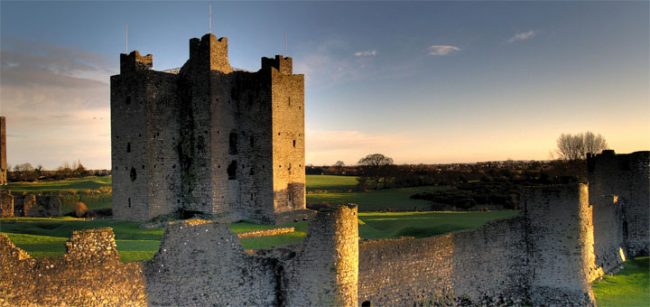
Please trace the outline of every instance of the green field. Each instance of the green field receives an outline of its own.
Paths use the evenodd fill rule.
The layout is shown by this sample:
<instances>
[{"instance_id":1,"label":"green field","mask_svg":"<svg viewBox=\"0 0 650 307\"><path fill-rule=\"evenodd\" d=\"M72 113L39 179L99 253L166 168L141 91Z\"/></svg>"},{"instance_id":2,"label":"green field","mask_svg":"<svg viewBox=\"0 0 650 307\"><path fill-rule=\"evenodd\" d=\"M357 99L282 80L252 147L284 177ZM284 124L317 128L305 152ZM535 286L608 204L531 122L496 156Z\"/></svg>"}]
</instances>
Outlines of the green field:
<instances>
[{"instance_id":1,"label":"green field","mask_svg":"<svg viewBox=\"0 0 650 307\"><path fill-rule=\"evenodd\" d=\"M163 228L151 229L140 228L138 223L108 220L87 220L65 217L63 218L10 218L0 219L0 232L7 233L14 243L36 257L58 256L64 253L64 243L70 236L73 230L107 227L112 227L115 233L118 248L124 261L137 261L149 259L156 253L163 234ZM475 228L491 220L510 217L516 215L517 211L496 211L487 213L479 212L433 212L393 213L360 213L360 236L367 239L390 238L404 236L424 237L448 232ZM231 224L230 228L232 232L237 233L254 230L291 226L296 228L296 232L270 237L250 238L242 239L242 246L247 249L259 249L298 243L307 235L307 222L294 223L274 226L253 224L243 222Z\"/></svg>"},{"instance_id":2,"label":"green field","mask_svg":"<svg viewBox=\"0 0 650 307\"><path fill-rule=\"evenodd\" d=\"M425 211L430 209L430 202L425 200L418 200L410 199L411 195L423 192L430 192L447 188L445 187L422 187L391 189L365 192L356 191L357 177L349 176L307 175L307 196L307 204L328 204L351 203L359 204L359 211ZM79 201L86 203L90 209L111 208L111 198L109 193L88 193L99 190L110 191L111 183L111 176L106 177L90 177L69 179L57 181L28 182L10 183L8 188L13 191L23 193L63 192L72 193L64 196L64 205L62 209L62 214L73 211L75 203Z\"/></svg>"},{"instance_id":3,"label":"green field","mask_svg":"<svg viewBox=\"0 0 650 307\"><path fill-rule=\"evenodd\" d=\"M76 192L92 190L103 190L111 188L112 181L110 176L105 177L94 177L74 178L62 180L50 181L28 182L10 182L7 187L10 191L19 192L39 193L44 192Z\"/></svg>"},{"instance_id":4,"label":"green field","mask_svg":"<svg viewBox=\"0 0 650 307\"><path fill-rule=\"evenodd\" d=\"M615 275L608 275L593 284L593 290L599 307L638 306L650 306L650 257L640 257L629 261L624 264L624 268Z\"/></svg>"}]
</instances>

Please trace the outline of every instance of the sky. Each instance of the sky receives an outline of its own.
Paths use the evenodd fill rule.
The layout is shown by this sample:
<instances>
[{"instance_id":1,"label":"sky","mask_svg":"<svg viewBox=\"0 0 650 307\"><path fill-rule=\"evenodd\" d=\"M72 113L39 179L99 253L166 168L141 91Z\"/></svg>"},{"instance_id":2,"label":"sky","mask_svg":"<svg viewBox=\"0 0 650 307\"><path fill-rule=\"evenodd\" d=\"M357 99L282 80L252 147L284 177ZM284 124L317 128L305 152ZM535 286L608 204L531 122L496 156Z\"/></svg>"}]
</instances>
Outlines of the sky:
<instances>
[{"instance_id":1,"label":"sky","mask_svg":"<svg viewBox=\"0 0 650 307\"><path fill-rule=\"evenodd\" d=\"M329 165L341 160L350 166L369 153L384 153L398 163L449 163L506 160L544 160L553 158L559 134L590 131L604 135L610 147L621 153L650 149L650 3L646 1L626 2L585 1L575 2L380 2L250 1L126 2L23 2L1 1L0 6L0 114L7 117L8 164L29 163L53 169L67 161L80 161L89 168L110 168L110 101L109 76L119 72L119 54L126 50L125 28L128 24L128 49L154 54L154 70L178 68L188 59L188 40L209 32L209 2L213 12L213 34L228 37L230 63L236 67L253 71L260 69L260 58L282 53L293 57L294 73L305 74L306 164Z\"/></svg>"}]
</instances>

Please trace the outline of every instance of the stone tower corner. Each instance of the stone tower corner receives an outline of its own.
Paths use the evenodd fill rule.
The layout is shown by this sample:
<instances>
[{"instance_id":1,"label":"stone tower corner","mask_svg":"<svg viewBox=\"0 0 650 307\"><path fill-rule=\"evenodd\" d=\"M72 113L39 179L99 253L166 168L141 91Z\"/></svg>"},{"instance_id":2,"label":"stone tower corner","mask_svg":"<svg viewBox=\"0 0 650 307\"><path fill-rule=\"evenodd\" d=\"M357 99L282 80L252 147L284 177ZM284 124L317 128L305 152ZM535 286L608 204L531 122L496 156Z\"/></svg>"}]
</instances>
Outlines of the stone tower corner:
<instances>
[{"instance_id":1,"label":"stone tower corner","mask_svg":"<svg viewBox=\"0 0 650 307\"><path fill-rule=\"evenodd\" d=\"M578 303L582 305L594 305L594 297L589 283L602 274L596 267L594 249L594 231L592 217L592 208L589 204L588 185L580 183L575 184L559 185L530 188L524 191L522 197L524 208L524 215L527 220L527 228L526 235L529 241L528 246L529 254L531 258L530 293L533 305L553 303L559 305L565 305L569 303Z\"/></svg>"},{"instance_id":2,"label":"stone tower corner","mask_svg":"<svg viewBox=\"0 0 650 307\"><path fill-rule=\"evenodd\" d=\"M292 57L285 57L281 55L276 55L275 58L270 58L262 57L261 62L262 70L268 70L274 68L283 74L290 75L292 74Z\"/></svg>"},{"instance_id":3,"label":"stone tower corner","mask_svg":"<svg viewBox=\"0 0 650 307\"><path fill-rule=\"evenodd\" d=\"M129 54L120 54L120 73L126 73L136 71L144 70L148 70L152 68L153 64L153 55L148 54L142 57L138 51L134 51Z\"/></svg>"},{"instance_id":4,"label":"stone tower corner","mask_svg":"<svg viewBox=\"0 0 650 307\"><path fill-rule=\"evenodd\" d=\"M232 72L228 57L228 39L225 37L218 38L212 34L205 34L201 39L193 38L189 41L190 55L189 63L193 70L203 71L201 70L218 71L224 73L228 73Z\"/></svg>"},{"instance_id":5,"label":"stone tower corner","mask_svg":"<svg viewBox=\"0 0 650 307\"><path fill-rule=\"evenodd\" d=\"M356 205L339 205L320 209L309 225L309 234L305 241L303 250L298 255L290 270L292 284L288 285L287 296L287 304L298 306L356 306L358 298L358 269L359 253L358 210Z\"/></svg>"}]
</instances>

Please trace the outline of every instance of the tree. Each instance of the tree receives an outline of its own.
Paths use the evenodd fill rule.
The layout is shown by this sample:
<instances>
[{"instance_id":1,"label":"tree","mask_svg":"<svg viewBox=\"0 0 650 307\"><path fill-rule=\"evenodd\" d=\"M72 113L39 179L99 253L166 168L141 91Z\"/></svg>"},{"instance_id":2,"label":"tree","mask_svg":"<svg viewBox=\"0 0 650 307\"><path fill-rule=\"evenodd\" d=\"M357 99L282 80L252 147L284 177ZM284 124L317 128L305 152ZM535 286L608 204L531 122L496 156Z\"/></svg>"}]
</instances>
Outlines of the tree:
<instances>
[{"instance_id":1,"label":"tree","mask_svg":"<svg viewBox=\"0 0 650 307\"><path fill-rule=\"evenodd\" d=\"M340 168L345 166L345 163L342 161L340 160L338 161L332 166Z\"/></svg>"},{"instance_id":2,"label":"tree","mask_svg":"<svg viewBox=\"0 0 650 307\"><path fill-rule=\"evenodd\" d=\"M602 152L602 150L607 149L607 144L605 139L600 134L596 135L588 130L587 132L573 135L571 134L561 134L557 141L558 148L557 152L560 159L569 160L579 160L586 159L587 154L596 154Z\"/></svg>"},{"instance_id":3,"label":"tree","mask_svg":"<svg viewBox=\"0 0 650 307\"><path fill-rule=\"evenodd\" d=\"M358 161L358 164L361 168L361 172L359 181L359 185L363 188L369 187L372 184L374 184L374 188L378 190L383 187L386 188L390 173L390 167L393 163L393 159L384 155L379 153L370 154L362 158Z\"/></svg>"}]
</instances>

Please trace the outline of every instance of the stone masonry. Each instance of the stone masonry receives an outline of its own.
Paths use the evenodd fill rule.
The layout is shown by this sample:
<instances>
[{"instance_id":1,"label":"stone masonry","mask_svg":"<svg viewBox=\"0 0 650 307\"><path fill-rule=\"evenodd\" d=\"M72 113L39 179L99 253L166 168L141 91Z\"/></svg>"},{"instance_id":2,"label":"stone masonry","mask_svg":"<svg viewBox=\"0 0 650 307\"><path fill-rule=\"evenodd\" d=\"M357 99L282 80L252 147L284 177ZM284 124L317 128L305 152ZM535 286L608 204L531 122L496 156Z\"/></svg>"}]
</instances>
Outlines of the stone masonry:
<instances>
[{"instance_id":1,"label":"stone masonry","mask_svg":"<svg viewBox=\"0 0 650 307\"><path fill-rule=\"evenodd\" d=\"M626 255L630 257L647 256L650 250L650 151L642 151L629 154L617 154L612 150L607 150L597 155L588 156L588 177L590 184L590 202L593 206L594 232L597 239L595 246L597 264L606 271L615 270L625 259Z\"/></svg>"},{"instance_id":2,"label":"stone masonry","mask_svg":"<svg viewBox=\"0 0 650 307\"><path fill-rule=\"evenodd\" d=\"M293 74L291 58L278 55L274 58L262 58L261 69L255 73L233 69L228 62L228 40L208 34L199 39L190 39L190 57L177 74L152 70L153 55L142 56L137 51L121 55L120 74L111 77L111 114L113 186L113 210L115 218L142 221L182 210L216 215L232 221L244 219L270 223L302 218L305 213L304 124L304 76Z\"/></svg>"},{"instance_id":3,"label":"stone masonry","mask_svg":"<svg viewBox=\"0 0 650 307\"><path fill-rule=\"evenodd\" d=\"M8 169L7 169L6 138L6 119L4 116L0 116L0 185L6 185L8 181L7 176Z\"/></svg>"}]
</instances>

